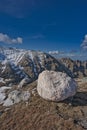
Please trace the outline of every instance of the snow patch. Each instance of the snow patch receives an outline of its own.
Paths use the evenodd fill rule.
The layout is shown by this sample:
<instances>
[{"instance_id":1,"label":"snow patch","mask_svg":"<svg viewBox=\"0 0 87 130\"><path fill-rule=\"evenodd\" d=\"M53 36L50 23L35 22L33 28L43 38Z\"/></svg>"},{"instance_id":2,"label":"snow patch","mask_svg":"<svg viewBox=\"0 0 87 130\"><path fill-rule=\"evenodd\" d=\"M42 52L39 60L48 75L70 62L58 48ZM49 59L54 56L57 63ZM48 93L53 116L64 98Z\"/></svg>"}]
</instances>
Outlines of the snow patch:
<instances>
[{"instance_id":1,"label":"snow patch","mask_svg":"<svg viewBox=\"0 0 87 130\"><path fill-rule=\"evenodd\" d=\"M0 103L1 105L4 101L6 97L5 90L10 89L12 88L10 87L8 87L4 86L0 88Z\"/></svg>"}]
</instances>

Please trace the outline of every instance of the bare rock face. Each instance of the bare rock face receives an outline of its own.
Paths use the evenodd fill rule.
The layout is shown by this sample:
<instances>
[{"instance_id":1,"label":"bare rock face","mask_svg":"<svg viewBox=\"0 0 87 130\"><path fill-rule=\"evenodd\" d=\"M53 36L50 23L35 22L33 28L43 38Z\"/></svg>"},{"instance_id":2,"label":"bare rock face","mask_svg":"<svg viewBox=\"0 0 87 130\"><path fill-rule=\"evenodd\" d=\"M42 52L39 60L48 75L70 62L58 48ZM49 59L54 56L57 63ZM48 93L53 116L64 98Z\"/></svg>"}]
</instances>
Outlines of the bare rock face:
<instances>
[{"instance_id":1,"label":"bare rock face","mask_svg":"<svg viewBox=\"0 0 87 130\"><path fill-rule=\"evenodd\" d=\"M73 74L74 77L76 78L80 78L87 77L87 61L73 60L69 58L64 58L60 59L60 62L66 66Z\"/></svg>"},{"instance_id":2,"label":"bare rock face","mask_svg":"<svg viewBox=\"0 0 87 130\"><path fill-rule=\"evenodd\" d=\"M48 70L44 71L39 75L37 89L38 93L42 98L53 101L61 101L69 97L72 97L74 94L75 96L75 94L77 90L77 85L75 81L65 73L52 71L46 71Z\"/></svg>"}]
</instances>

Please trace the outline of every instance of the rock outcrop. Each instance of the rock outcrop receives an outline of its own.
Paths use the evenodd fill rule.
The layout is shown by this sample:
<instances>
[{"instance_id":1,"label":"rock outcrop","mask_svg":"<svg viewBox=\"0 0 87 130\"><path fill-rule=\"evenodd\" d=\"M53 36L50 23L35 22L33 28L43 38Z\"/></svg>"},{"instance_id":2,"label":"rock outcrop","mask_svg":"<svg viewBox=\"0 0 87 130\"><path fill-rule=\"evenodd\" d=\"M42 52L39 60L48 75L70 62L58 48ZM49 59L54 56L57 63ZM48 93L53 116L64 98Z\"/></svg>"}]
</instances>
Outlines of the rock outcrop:
<instances>
[{"instance_id":1,"label":"rock outcrop","mask_svg":"<svg viewBox=\"0 0 87 130\"><path fill-rule=\"evenodd\" d=\"M74 94L75 96L75 94L77 90L77 85L75 81L65 73L52 71L46 71L48 70L44 71L39 75L37 89L38 93L42 98L53 101L61 101L69 97L72 97Z\"/></svg>"},{"instance_id":2,"label":"rock outcrop","mask_svg":"<svg viewBox=\"0 0 87 130\"><path fill-rule=\"evenodd\" d=\"M30 93L28 91L24 91L22 92L18 90L13 90L15 91L10 92L7 99L5 100L3 106L10 106L16 103L19 103L21 101L28 101L30 97Z\"/></svg>"},{"instance_id":3,"label":"rock outcrop","mask_svg":"<svg viewBox=\"0 0 87 130\"><path fill-rule=\"evenodd\" d=\"M4 87L0 87L0 104L4 104L2 103L4 102L6 98L6 94L5 91L11 89L11 87L10 87L2 86Z\"/></svg>"}]
</instances>

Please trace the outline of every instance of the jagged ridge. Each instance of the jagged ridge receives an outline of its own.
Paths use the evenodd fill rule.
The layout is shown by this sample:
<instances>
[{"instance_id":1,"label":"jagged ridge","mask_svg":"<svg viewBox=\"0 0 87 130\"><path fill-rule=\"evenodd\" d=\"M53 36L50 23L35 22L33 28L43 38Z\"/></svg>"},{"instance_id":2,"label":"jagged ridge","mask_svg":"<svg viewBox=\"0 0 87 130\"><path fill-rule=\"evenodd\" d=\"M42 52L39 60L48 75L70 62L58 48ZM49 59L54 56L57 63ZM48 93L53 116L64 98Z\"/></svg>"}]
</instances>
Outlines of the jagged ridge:
<instances>
[{"instance_id":1,"label":"jagged ridge","mask_svg":"<svg viewBox=\"0 0 87 130\"><path fill-rule=\"evenodd\" d=\"M65 72L70 76L73 76L69 69L62 64L56 59L54 58L50 55L46 53L39 51L27 50L11 48L2 48L4 47L0 48L0 77L3 78L6 83L7 84L11 83L15 83L15 84L20 82L22 79L26 77L29 78L29 82L31 82L37 79L38 76L40 72L41 72L46 69L49 70L54 70L58 71Z\"/></svg>"},{"instance_id":2,"label":"jagged ridge","mask_svg":"<svg viewBox=\"0 0 87 130\"><path fill-rule=\"evenodd\" d=\"M61 61L60 62L66 66L74 75L75 78L79 78L86 77L87 75L87 61L85 61L75 60L75 61L69 58L63 58L59 60Z\"/></svg>"}]
</instances>

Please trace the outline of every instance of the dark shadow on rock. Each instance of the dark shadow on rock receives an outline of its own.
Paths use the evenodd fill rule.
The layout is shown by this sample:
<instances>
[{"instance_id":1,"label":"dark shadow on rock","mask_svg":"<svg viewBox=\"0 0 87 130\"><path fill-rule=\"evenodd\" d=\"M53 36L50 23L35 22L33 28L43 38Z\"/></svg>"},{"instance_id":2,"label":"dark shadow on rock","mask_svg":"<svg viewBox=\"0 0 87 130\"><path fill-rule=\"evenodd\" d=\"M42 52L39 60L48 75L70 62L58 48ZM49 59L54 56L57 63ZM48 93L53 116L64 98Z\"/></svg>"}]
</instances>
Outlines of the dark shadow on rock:
<instances>
[{"instance_id":1,"label":"dark shadow on rock","mask_svg":"<svg viewBox=\"0 0 87 130\"><path fill-rule=\"evenodd\" d=\"M73 106L87 106L87 92L77 92L75 96L72 98L74 99L70 98L69 98L63 101L64 103L71 104Z\"/></svg>"}]
</instances>

